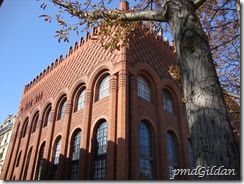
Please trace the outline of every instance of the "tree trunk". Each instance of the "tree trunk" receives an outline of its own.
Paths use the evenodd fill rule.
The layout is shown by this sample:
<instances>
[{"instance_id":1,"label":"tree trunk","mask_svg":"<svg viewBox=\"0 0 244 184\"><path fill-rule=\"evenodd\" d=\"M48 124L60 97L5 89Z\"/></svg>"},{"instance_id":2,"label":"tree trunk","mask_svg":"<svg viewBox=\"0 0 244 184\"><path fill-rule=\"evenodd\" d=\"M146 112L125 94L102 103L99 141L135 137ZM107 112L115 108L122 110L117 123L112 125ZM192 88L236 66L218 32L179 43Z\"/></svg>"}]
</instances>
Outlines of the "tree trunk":
<instances>
[{"instance_id":1,"label":"tree trunk","mask_svg":"<svg viewBox=\"0 0 244 184\"><path fill-rule=\"evenodd\" d=\"M204 167L208 170L203 178L197 178L200 179L215 179L219 180L234 179L240 179L240 154L229 123L226 111L220 84L217 75L210 50L208 39L203 30L199 20L195 12L195 8L193 2L189 0L168 0L164 5L165 15L170 26L175 42L178 60L181 72L181 78L183 85L188 121L191 134L191 139L193 147L196 165ZM221 167L219 175L215 175L213 171L211 176L210 171L213 166L213 170ZM235 175L224 175L228 172L223 169L234 169Z\"/></svg>"}]
</instances>

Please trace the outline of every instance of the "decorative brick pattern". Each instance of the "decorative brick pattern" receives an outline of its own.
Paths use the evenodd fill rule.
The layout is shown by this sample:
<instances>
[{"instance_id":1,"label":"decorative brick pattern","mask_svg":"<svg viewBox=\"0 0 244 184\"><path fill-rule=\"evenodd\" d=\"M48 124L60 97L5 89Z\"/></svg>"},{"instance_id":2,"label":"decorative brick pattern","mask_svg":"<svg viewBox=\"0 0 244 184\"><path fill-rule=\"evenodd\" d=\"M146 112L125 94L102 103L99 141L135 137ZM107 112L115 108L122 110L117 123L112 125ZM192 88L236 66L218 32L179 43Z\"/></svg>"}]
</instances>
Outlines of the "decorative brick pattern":
<instances>
[{"instance_id":1,"label":"decorative brick pattern","mask_svg":"<svg viewBox=\"0 0 244 184\"><path fill-rule=\"evenodd\" d=\"M95 145L94 133L101 119L105 119L108 123L108 135L106 166L106 179L140 179L139 168L139 122L145 120L152 132L154 172L154 179L168 179L169 175L168 169L166 132L170 129L176 135L178 144L179 168L190 168L188 145L189 131L185 120L182 99L182 90L178 84L174 82L168 72L169 66L176 63L176 55L172 53L173 47L169 45L167 40L164 40L153 32L147 36L142 35L144 30L137 30L135 38L131 38L131 44L129 48L123 48L119 51L110 52L106 50L98 43L90 38L98 32L94 28L92 34L82 38L71 47L65 57L61 56L57 59L25 87L20 103L18 114L7 156L1 177L4 180L19 180L23 179L28 151L32 145L33 148L27 175L28 180L36 179L36 169L41 144L45 142L44 158L41 179L48 179L52 178L53 149L54 141L59 135L62 139L61 143L59 168L57 174L57 179L69 179L71 160L70 152L70 143L73 132L79 128L82 132L80 148L79 179L92 179L93 173ZM145 74L149 80L152 92L152 102L148 102L137 96L137 78L138 74ZM105 72L110 73L110 95L98 101L96 99L98 78ZM175 113L173 114L164 111L163 105L163 90L166 86L173 93ZM75 98L76 91L81 84L86 87L86 95L83 109L74 112ZM64 118L57 121L57 110L60 99L65 94L67 98L67 104ZM44 113L49 102L52 106L49 125L43 128ZM32 119L37 111L39 111L39 119L36 133L31 133L32 125ZM26 137L21 139L20 135L26 117L30 118ZM14 167L20 150L22 150L19 167ZM185 176L179 179L190 179ZM120 3L127 3L125 0Z\"/></svg>"}]
</instances>

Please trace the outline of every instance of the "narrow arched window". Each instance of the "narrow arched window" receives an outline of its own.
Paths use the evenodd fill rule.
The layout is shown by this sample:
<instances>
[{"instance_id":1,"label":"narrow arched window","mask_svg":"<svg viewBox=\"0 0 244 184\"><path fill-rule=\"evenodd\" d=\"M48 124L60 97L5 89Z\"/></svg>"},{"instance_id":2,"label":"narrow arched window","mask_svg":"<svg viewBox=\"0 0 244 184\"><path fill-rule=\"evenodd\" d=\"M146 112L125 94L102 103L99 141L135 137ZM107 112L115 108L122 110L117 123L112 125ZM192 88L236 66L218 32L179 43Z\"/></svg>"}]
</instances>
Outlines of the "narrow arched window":
<instances>
[{"instance_id":1,"label":"narrow arched window","mask_svg":"<svg viewBox=\"0 0 244 184\"><path fill-rule=\"evenodd\" d=\"M99 180L107 179L106 178L106 162L107 144L107 122L102 122L97 129L96 133L95 144L95 150L94 167L94 179Z\"/></svg>"},{"instance_id":2,"label":"narrow arched window","mask_svg":"<svg viewBox=\"0 0 244 184\"><path fill-rule=\"evenodd\" d=\"M60 153L61 139L62 138L59 138L56 144L55 154L54 157L53 168L53 172L52 179L55 179L53 180L57 179L57 174L59 161Z\"/></svg>"},{"instance_id":3,"label":"narrow arched window","mask_svg":"<svg viewBox=\"0 0 244 184\"><path fill-rule=\"evenodd\" d=\"M66 98L65 98L61 101L60 105L59 112L58 120L63 119L65 115L66 103Z\"/></svg>"},{"instance_id":4,"label":"narrow arched window","mask_svg":"<svg viewBox=\"0 0 244 184\"><path fill-rule=\"evenodd\" d=\"M40 113L36 113L33 119L33 127L32 132L33 134L36 130L38 122L39 114Z\"/></svg>"},{"instance_id":5,"label":"narrow arched window","mask_svg":"<svg viewBox=\"0 0 244 184\"><path fill-rule=\"evenodd\" d=\"M26 161L24 173L23 180L26 180L28 174L28 170L31 156L32 152L32 147L31 147L27 156L27 160Z\"/></svg>"},{"instance_id":6,"label":"narrow arched window","mask_svg":"<svg viewBox=\"0 0 244 184\"><path fill-rule=\"evenodd\" d=\"M169 172L169 177L172 178L173 178L174 173L174 169L177 169L178 167L178 161L177 150L175 138L173 136L169 131L167 134L167 140L168 152L168 156ZM174 179L177 179L177 176L175 176Z\"/></svg>"},{"instance_id":7,"label":"narrow arched window","mask_svg":"<svg viewBox=\"0 0 244 184\"><path fill-rule=\"evenodd\" d=\"M140 156L139 160L140 178L141 179L146 179L144 180L152 179L154 178L153 169L153 162L152 143L152 137L151 132L147 124L143 122L140 123L139 132L139 156Z\"/></svg>"},{"instance_id":8,"label":"narrow arched window","mask_svg":"<svg viewBox=\"0 0 244 184\"><path fill-rule=\"evenodd\" d=\"M47 126L49 124L50 120L51 108L52 108L50 104L46 109L44 113L44 120L43 127Z\"/></svg>"},{"instance_id":9,"label":"narrow arched window","mask_svg":"<svg viewBox=\"0 0 244 184\"><path fill-rule=\"evenodd\" d=\"M98 100L100 100L108 96L109 96L110 84L110 76L108 75L104 77L101 81L99 85L98 94Z\"/></svg>"},{"instance_id":10,"label":"narrow arched window","mask_svg":"<svg viewBox=\"0 0 244 184\"><path fill-rule=\"evenodd\" d=\"M171 96L167 90L165 90L163 91L164 105L164 110L166 110L168 112L173 113L173 105Z\"/></svg>"},{"instance_id":11,"label":"narrow arched window","mask_svg":"<svg viewBox=\"0 0 244 184\"><path fill-rule=\"evenodd\" d=\"M71 154L72 158L71 165L70 176L70 180L77 180L78 178L78 169L80 153L80 149L81 135L81 131L78 131L74 136L74 137L71 143L72 147L72 152Z\"/></svg>"},{"instance_id":12,"label":"narrow arched window","mask_svg":"<svg viewBox=\"0 0 244 184\"><path fill-rule=\"evenodd\" d=\"M45 141L41 146L40 150L39 151L38 161L36 169L36 179L39 180L41 179L42 168L43 164L43 160L45 147Z\"/></svg>"},{"instance_id":13,"label":"narrow arched window","mask_svg":"<svg viewBox=\"0 0 244 184\"><path fill-rule=\"evenodd\" d=\"M150 102L151 102L151 93L149 85L145 78L140 75L137 78L137 90L138 96Z\"/></svg>"},{"instance_id":14,"label":"narrow arched window","mask_svg":"<svg viewBox=\"0 0 244 184\"><path fill-rule=\"evenodd\" d=\"M78 99L77 107L77 111L83 108L84 108L85 96L85 89L83 89L80 93Z\"/></svg>"},{"instance_id":15,"label":"narrow arched window","mask_svg":"<svg viewBox=\"0 0 244 184\"><path fill-rule=\"evenodd\" d=\"M22 134L22 138L24 138L26 136L27 128L29 120L27 119L26 119L23 125Z\"/></svg>"}]
</instances>

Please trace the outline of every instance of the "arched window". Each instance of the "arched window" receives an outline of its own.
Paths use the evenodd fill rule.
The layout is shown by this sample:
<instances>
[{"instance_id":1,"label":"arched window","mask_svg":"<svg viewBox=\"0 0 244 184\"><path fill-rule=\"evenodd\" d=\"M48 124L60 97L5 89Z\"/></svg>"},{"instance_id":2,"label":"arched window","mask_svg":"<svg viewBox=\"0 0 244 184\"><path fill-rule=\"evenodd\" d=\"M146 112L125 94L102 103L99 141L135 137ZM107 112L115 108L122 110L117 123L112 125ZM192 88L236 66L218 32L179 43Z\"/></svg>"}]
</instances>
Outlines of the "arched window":
<instances>
[{"instance_id":1,"label":"arched window","mask_svg":"<svg viewBox=\"0 0 244 184\"><path fill-rule=\"evenodd\" d=\"M51 108L52 108L51 104L49 104L44 113L44 120L43 127L47 126L49 124L50 118Z\"/></svg>"},{"instance_id":2,"label":"arched window","mask_svg":"<svg viewBox=\"0 0 244 184\"><path fill-rule=\"evenodd\" d=\"M174 173L174 169L177 169L178 167L178 160L176 144L175 138L173 136L170 132L167 132L167 140L168 152L168 156L169 172L169 177L172 178L173 178ZM177 179L176 175L174 178L175 179Z\"/></svg>"},{"instance_id":3,"label":"arched window","mask_svg":"<svg viewBox=\"0 0 244 184\"><path fill-rule=\"evenodd\" d=\"M54 154L55 152L54 156L53 171L52 179L55 179L53 180L57 179L57 174L59 161L60 151L61 142L61 138L60 138L57 140L56 147Z\"/></svg>"},{"instance_id":4,"label":"arched window","mask_svg":"<svg viewBox=\"0 0 244 184\"><path fill-rule=\"evenodd\" d=\"M98 94L98 100L100 100L108 96L109 96L110 84L110 75L108 75L104 77L101 81L99 85Z\"/></svg>"},{"instance_id":5,"label":"arched window","mask_svg":"<svg viewBox=\"0 0 244 184\"><path fill-rule=\"evenodd\" d=\"M33 134L36 130L38 122L39 115L39 111L38 113L36 113L33 119L33 127L32 132Z\"/></svg>"},{"instance_id":6,"label":"arched window","mask_svg":"<svg viewBox=\"0 0 244 184\"><path fill-rule=\"evenodd\" d=\"M78 178L78 169L80 153L80 147L81 135L81 131L79 130L74 136L71 143L72 147L72 151L71 156L72 156L71 167L70 176L70 180L77 180Z\"/></svg>"},{"instance_id":7,"label":"arched window","mask_svg":"<svg viewBox=\"0 0 244 184\"><path fill-rule=\"evenodd\" d=\"M85 96L85 91L87 90L83 89L80 93L78 98L77 107L77 111L83 108L84 108Z\"/></svg>"},{"instance_id":8,"label":"arched window","mask_svg":"<svg viewBox=\"0 0 244 184\"><path fill-rule=\"evenodd\" d=\"M22 134L22 138L24 138L26 136L27 128L29 120L30 119L26 119L23 125Z\"/></svg>"},{"instance_id":9,"label":"arched window","mask_svg":"<svg viewBox=\"0 0 244 184\"><path fill-rule=\"evenodd\" d=\"M104 122L100 124L96 132L95 145L95 150L94 167L94 179L101 180L106 179L106 162L107 144L107 122Z\"/></svg>"},{"instance_id":10,"label":"arched window","mask_svg":"<svg viewBox=\"0 0 244 184\"><path fill-rule=\"evenodd\" d=\"M138 96L150 102L151 102L151 94L150 87L148 83L145 78L140 75L137 78L137 90Z\"/></svg>"},{"instance_id":11,"label":"arched window","mask_svg":"<svg viewBox=\"0 0 244 184\"><path fill-rule=\"evenodd\" d=\"M60 103L58 115L58 119L57 120L63 119L65 115L66 103L67 98L66 97L62 99Z\"/></svg>"},{"instance_id":12,"label":"arched window","mask_svg":"<svg viewBox=\"0 0 244 184\"><path fill-rule=\"evenodd\" d=\"M154 178L153 169L153 162L152 143L152 137L151 132L147 124L143 122L140 123L139 132L139 150L140 158L139 163L140 175L140 179L152 179Z\"/></svg>"},{"instance_id":13,"label":"arched window","mask_svg":"<svg viewBox=\"0 0 244 184\"><path fill-rule=\"evenodd\" d=\"M164 109L168 112L173 113L173 105L171 96L167 90L165 90L163 91L164 105Z\"/></svg>"},{"instance_id":14,"label":"arched window","mask_svg":"<svg viewBox=\"0 0 244 184\"><path fill-rule=\"evenodd\" d=\"M36 179L39 180L41 179L42 168L43 164L43 160L45 147L45 141L41 146L40 151L39 149L38 163L36 169Z\"/></svg>"},{"instance_id":15,"label":"arched window","mask_svg":"<svg viewBox=\"0 0 244 184\"><path fill-rule=\"evenodd\" d=\"M32 147L31 147L27 156L26 164L25 165L25 169L24 173L23 180L26 180L28 172L29 165L32 152Z\"/></svg>"}]
</instances>

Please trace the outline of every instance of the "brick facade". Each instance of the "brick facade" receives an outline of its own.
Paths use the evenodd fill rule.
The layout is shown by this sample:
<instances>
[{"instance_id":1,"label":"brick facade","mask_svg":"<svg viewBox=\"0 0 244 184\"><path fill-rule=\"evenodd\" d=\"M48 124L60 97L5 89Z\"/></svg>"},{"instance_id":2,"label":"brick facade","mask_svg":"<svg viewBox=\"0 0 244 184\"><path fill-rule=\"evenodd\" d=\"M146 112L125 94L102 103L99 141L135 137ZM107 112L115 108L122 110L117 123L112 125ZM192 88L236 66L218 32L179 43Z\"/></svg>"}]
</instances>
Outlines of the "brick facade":
<instances>
[{"instance_id":1,"label":"brick facade","mask_svg":"<svg viewBox=\"0 0 244 184\"><path fill-rule=\"evenodd\" d=\"M131 39L132 45L128 48L124 48L119 51L111 52L105 49L98 43L90 38L95 32L71 46L65 58L61 56L36 77L30 84L26 85L21 100L17 117L8 152L1 180L32 180L37 179L38 160L41 146L45 144L42 168L40 179L51 179L53 174L53 165L56 142L61 137L60 155L56 179L69 179L71 168L72 148L71 144L75 132L81 129L80 155L78 169L78 179L93 179L96 130L101 122L106 121L107 127L106 179L126 180L131 179L140 179L139 164L139 130L140 122L144 121L150 129L152 136L153 170L154 179L163 180L169 178L169 172L166 134L171 131L176 141L178 160L178 168L190 168L190 162L188 146L189 132L185 117L182 100L182 89L168 74L169 66L176 63L176 56L172 51L172 47L160 37L152 33L145 37L140 36L142 31L137 30L137 37ZM143 99L138 96L137 76L142 75L149 83L151 94L151 102ZM110 76L109 96L98 101L98 90L100 82L106 75ZM163 94L166 89L172 97L173 113L167 112L164 108ZM84 107L76 112L78 94L82 89L86 89ZM64 118L58 119L62 101L66 99L66 105ZM51 109L48 126L44 125L46 111L51 105ZM35 118L38 114L37 127L34 131ZM26 134L23 138L25 122L27 122ZM128 6L127 2L122 1L120 5ZM178 179L191 179L183 176Z\"/></svg>"}]
</instances>

